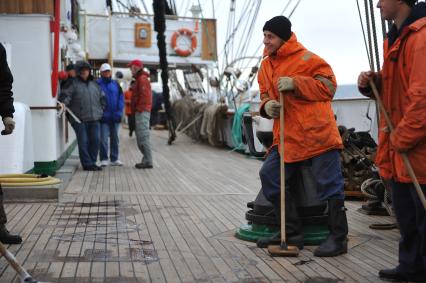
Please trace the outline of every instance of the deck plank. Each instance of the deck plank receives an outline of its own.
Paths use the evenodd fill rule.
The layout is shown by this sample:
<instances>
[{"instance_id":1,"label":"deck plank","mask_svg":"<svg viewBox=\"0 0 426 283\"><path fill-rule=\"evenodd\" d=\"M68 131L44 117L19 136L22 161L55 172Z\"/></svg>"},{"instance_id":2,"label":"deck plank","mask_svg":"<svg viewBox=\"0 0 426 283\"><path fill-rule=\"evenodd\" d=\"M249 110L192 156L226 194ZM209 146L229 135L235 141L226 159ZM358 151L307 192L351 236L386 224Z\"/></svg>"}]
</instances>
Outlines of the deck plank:
<instances>
[{"instance_id":1,"label":"deck plank","mask_svg":"<svg viewBox=\"0 0 426 283\"><path fill-rule=\"evenodd\" d=\"M120 157L125 166L115 167L105 167L102 172L90 172L77 170L58 203L7 203L5 207L9 220L8 225L9 231L22 233L24 244L8 247L37 280L64 282L283 282L302 282L310 278L326 278L346 282L378 282L378 269L393 267L397 262L399 230L389 231L370 230L369 225L373 223L391 223L395 221L390 217L367 216L357 211L362 202L347 201L350 238L348 254L332 258L315 258L312 253L315 247L306 247L297 258L280 258L270 257L266 249L258 249L255 244L236 239L233 234L240 225L245 223L246 203L254 199L259 191L260 183L258 172L263 163L227 149L219 149L193 142L184 136L179 136L174 146L167 146L167 133L153 131L152 139L155 169L149 170L136 170L133 165L142 158L133 138L129 138L126 132L121 132ZM18 278L4 260L0 260L0 282L12 282Z\"/></svg>"}]
</instances>

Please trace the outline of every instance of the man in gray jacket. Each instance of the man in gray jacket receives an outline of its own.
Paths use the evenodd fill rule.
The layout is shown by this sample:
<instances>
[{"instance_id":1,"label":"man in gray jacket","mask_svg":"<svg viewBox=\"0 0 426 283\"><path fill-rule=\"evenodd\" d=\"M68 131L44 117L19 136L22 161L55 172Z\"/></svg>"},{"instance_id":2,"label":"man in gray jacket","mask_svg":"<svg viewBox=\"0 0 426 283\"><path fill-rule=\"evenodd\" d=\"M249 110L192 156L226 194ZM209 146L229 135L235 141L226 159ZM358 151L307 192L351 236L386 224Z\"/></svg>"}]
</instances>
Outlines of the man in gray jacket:
<instances>
[{"instance_id":1,"label":"man in gray jacket","mask_svg":"<svg viewBox=\"0 0 426 283\"><path fill-rule=\"evenodd\" d=\"M89 171L94 171L103 170L96 164L100 143L100 120L103 115L103 110L106 104L104 94L100 89L97 83L93 81L93 78L90 73L91 67L89 63L83 61L79 61L75 65L77 76L68 87L60 93L59 101L64 103L75 115L81 121L80 123L71 118L70 122L76 133L79 151L80 161L84 170Z\"/></svg>"}]
</instances>

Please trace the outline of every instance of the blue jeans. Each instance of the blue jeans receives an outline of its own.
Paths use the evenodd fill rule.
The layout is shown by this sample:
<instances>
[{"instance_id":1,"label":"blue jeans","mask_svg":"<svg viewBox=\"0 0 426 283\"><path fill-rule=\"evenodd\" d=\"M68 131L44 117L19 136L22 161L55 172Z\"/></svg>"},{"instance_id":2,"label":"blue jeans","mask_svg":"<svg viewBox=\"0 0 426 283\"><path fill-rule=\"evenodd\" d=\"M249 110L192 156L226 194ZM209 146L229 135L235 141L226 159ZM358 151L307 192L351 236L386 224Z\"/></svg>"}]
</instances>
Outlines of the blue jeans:
<instances>
[{"instance_id":1,"label":"blue jeans","mask_svg":"<svg viewBox=\"0 0 426 283\"><path fill-rule=\"evenodd\" d=\"M340 156L338 150L331 150L307 160L299 162L285 164L285 175L286 183L295 176L295 173L299 170L303 162L309 162L314 176L317 189L318 196L321 201L324 201L332 198L337 199L344 199L344 179L342 174ZM280 155L278 152L277 147L273 147L263 164L263 165L259 173L261 181L262 189L267 199L272 203L279 203L280 195Z\"/></svg>"},{"instance_id":2,"label":"blue jeans","mask_svg":"<svg viewBox=\"0 0 426 283\"><path fill-rule=\"evenodd\" d=\"M120 124L115 122L105 123L101 122L101 132L100 155L100 161L108 160L108 141L110 146L110 159L113 163L118 160L119 148L119 143L118 132Z\"/></svg>"},{"instance_id":3,"label":"blue jeans","mask_svg":"<svg viewBox=\"0 0 426 283\"><path fill-rule=\"evenodd\" d=\"M73 127L77 137L78 146L80 162L84 168L96 165L96 162L99 150L100 138L100 121L91 121L89 122L84 122L78 123L76 122L72 123L72 127Z\"/></svg>"},{"instance_id":4,"label":"blue jeans","mask_svg":"<svg viewBox=\"0 0 426 283\"><path fill-rule=\"evenodd\" d=\"M136 112L135 116L136 126L136 135L137 143L138 147L143 155L141 163L148 165L153 165L152 154L150 142L150 112L144 111L146 112Z\"/></svg>"},{"instance_id":5,"label":"blue jeans","mask_svg":"<svg viewBox=\"0 0 426 283\"><path fill-rule=\"evenodd\" d=\"M392 203L400 230L401 237L399 244L399 263L398 270L405 273L426 273L426 213L422 205L414 187L413 184L391 182L392 192ZM421 185L423 193L426 194L426 185Z\"/></svg>"}]
</instances>

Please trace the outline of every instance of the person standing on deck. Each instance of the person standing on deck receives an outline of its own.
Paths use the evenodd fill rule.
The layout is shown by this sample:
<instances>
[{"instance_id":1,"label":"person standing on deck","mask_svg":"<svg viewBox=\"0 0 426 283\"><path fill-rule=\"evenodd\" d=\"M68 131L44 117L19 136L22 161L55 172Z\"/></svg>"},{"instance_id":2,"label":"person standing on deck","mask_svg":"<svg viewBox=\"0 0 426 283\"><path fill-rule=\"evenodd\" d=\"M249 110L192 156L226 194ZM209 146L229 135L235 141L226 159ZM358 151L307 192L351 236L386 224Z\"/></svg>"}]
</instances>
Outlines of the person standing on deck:
<instances>
[{"instance_id":1,"label":"person standing on deck","mask_svg":"<svg viewBox=\"0 0 426 283\"><path fill-rule=\"evenodd\" d=\"M96 81L105 95L106 105L100 125L101 129L100 156L100 164L102 167L110 165L113 166L121 166L124 164L118 159L119 155L119 140L118 133L124 106L124 101L123 92L119 84L111 78L111 66L105 62L100 68L101 78ZM108 140L110 145L110 163L108 160Z\"/></svg>"},{"instance_id":2,"label":"person standing on deck","mask_svg":"<svg viewBox=\"0 0 426 283\"><path fill-rule=\"evenodd\" d=\"M258 75L258 79L261 96L260 116L274 120L273 131L273 144L260 171L261 185L266 198L273 204L276 216L280 216L281 207L280 200L280 154L278 148L280 141L280 95L284 101L285 124L284 141L286 152L284 157L286 182L295 177L301 166L311 166L320 200L328 202L328 225L330 233L327 239L314 252L315 256L326 257L335 256L347 252L347 241L348 227L344 203L344 181L341 169L341 164L339 151L343 146L334 117L331 102L336 90L336 79L330 66L323 59L309 51L298 41L295 34L291 30L291 23L285 16L277 16L266 22L263 28L264 38L264 57ZM286 192L286 217L287 243L303 249L303 238L302 225L298 216L290 187ZM271 238L258 239L258 247L265 247L270 244L278 244L281 236L278 234Z\"/></svg>"},{"instance_id":3,"label":"person standing on deck","mask_svg":"<svg viewBox=\"0 0 426 283\"><path fill-rule=\"evenodd\" d=\"M125 113L127 117L127 119L129 130L129 137L132 137L132 135L135 130L135 114L133 113L131 104L133 95L133 90L135 83L135 82L133 79L132 81L129 88L125 93L124 95L125 97Z\"/></svg>"},{"instance_id":4,"label":"person standing on deck","mask_svg":"<svg viewBox=\"0 0 426 283\"><path fill-rule=\"evenodd\" d=\"M373 97L368 80L373 80L380 91L380 96L396 130L390 133L381 112L378 149L375 162L383 179L389 181L392 189L392 201L401 236L399 244L399 263L396 268L379 271L380 278L401 282L405 281L426 282L426 214L403 162L400 153L406 153L409 159L424 193L426 193L426 72L425 68L426 58L426 4L411 0L380 0L377 6L381 11L382 17L394 23L388 34L384 44L384 63L381 71L377 73L369 72L362 72L358 79L358 87L365 96Z\"/></svg>"},{"instance_id":5,"label":"person standing on deck","mask_svg":"<svg viewBox=\"0 0 426 283\"><path fill-rule=\"evenodd\" d=\"M3 45L0 42L0 115L2 119L4 126L4 130L1 131L1 135L11 135L15 127L15 123L13 119L13 114L15 111L13 104L14 99L13 98L12 86L13 82L13 77L8 65L6 55L6 51ZM4 209L3 200L3 192L0 185L0 241L4 244L19 244L22 242L22 238L18 235L14 235L10 234L6 227L7 220L6 213Z\"/></svg>"},{"instance_id":6,"label":"person standing on deck","mask_svg":"<svg viewBox=\"0 0 426 283\"><path fill-rule=\"evenodd\" d=\"M76 116L82 122L80 123L72 119L70 122L76 134L78 145L80 161L84 170L89 171L98 171L103 169L96 165L97 158L99 150L100 138L100 120L103 115L103 110L105 107L105 97L98 85L90 74L91 68L90 64L84 61L78 61L75 66L77 76L67 88L61 91L58 100L66 105Z\"/></svg>"},{"instance_id":7,"label":"person standing on deck","mask_svg":"<svg viewBox=\"0 0 426 283\"><path fill-rule=\"evenodd\" d=\"M66 66L64 76L65 74L65 79L61 81L60 86L61 90L66 88L71 84L72 80L76 77L76 73L74 64L72 63L71 63Z\"/></svg>"},{"instance_id":8,"label":"person standing on deck","mask_svg":"<svg viewBox=\"0 0 426 283\"><path fill-rule=\"evenodd\" d=\"M133 89L132 106L133 113L135 114L136 134L137 144L143 156L141 163L138 163L134 166L138 169L146 169L153 168L152 152L150 142L150 114L152 103L152 94L150 82L149 82L147 73L143 69L143 63L137 59L130 62L128 65L135 79L135 84Z\"/></svg>"}]
</instances>

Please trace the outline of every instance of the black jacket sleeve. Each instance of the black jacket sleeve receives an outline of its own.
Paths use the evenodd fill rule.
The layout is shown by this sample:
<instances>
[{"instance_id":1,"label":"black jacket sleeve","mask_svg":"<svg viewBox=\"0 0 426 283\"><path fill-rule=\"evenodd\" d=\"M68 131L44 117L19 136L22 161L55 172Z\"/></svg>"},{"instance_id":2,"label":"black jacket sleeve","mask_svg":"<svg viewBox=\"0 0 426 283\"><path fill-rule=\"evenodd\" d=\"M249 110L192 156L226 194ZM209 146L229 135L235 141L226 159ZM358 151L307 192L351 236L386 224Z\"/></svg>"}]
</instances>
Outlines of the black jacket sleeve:
<instances>
[{"instance_id":1,"label":"black jacket sleeve","mask_svg":"<svg viewBox=\"0 0 426 283\"><path fill-rule=\"evenodd\" d=\"M12 85L13 81L13 77L8 65L6 58L6 51L3 45L0 42L0 115L2 118L7 117L13 117L14 110L13 101Z\"/></svg>"}]
</instances>

